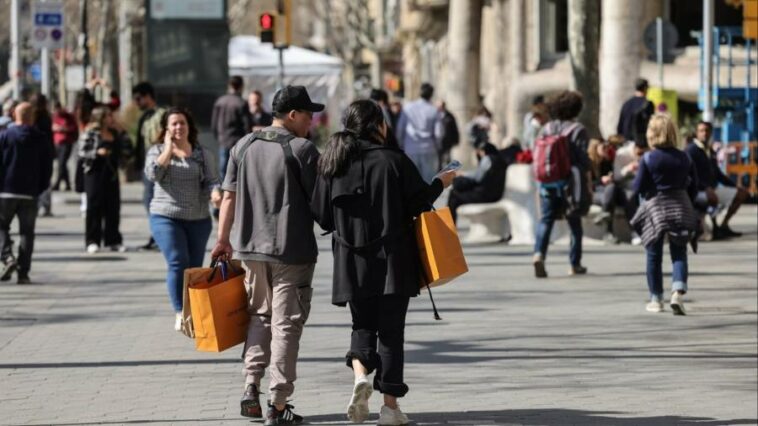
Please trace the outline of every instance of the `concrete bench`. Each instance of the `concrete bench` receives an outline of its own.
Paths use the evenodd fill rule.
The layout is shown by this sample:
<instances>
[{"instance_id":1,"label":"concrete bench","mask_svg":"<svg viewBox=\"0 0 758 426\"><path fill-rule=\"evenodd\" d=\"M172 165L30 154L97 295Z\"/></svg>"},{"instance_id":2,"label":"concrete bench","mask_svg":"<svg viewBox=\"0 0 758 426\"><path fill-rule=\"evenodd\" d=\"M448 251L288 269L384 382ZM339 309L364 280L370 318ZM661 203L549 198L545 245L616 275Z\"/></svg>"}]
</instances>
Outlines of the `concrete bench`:
<instances>
[{"instance_id":1,"label":"concrete bench","mask_svg":"<svg viewBox=\"0 0 758 426\"><path fill-rule=\"evenodd\" d=\"M458 216L467 218L470 223L469 231L463 239L464 243L487 243L503 241L510 235L512 244L533 244L534 240L536 210L537 206L537 191L535 182L532 175L531 166L526 164L513 164L507 169L504 196L498 202L469 204L461 206L458 210Z\"/></svg>"}]
</instances>

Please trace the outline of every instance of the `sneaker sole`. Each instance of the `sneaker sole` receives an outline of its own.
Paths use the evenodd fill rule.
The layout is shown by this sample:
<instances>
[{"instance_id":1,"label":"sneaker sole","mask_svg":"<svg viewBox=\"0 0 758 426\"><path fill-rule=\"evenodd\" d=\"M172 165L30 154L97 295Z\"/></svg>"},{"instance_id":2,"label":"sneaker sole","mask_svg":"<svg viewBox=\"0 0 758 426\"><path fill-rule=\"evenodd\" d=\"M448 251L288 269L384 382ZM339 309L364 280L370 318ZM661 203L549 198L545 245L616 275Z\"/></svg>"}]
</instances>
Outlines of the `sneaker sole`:
<instances>
[{"instance_id":1,"label":"sneaker sole","mask_svg":"<svg viewBox=\"0 0 758 426\"><path fill-rule=\"evenodd\" d=\"M670 304L670 306L672 310L674 315L678 315L682 316L686 315L683 305L679 304Z\"/></svg>"},{"instance_id":2,"label":"sneaker sole","mask_svg":"<svg viewBox=\"0 0 758 426\"><path fill-rule=\"evenodd\" d=\"M533 263L535 272L535 277L540 278L547 278L547 274L546 269L544 263L544 261L538 261Z\"/></svg>"},{"instance_id":3,"label":"sneaker sole","mask_svg":"<svg viewBox=\"0 0 758 426\"><path fill-rule=\"evenodd\" d=\"M369 410L368 401L373 391L372 386L369 382L362 382L355 385L351 399L347 409L347 419L356 423L360 423L366 420L369 415Z\"/></svg>"},{"instance_id":4,"label":"sneaker sole","mask_svg":"<svg viewBox=\"0 0 758 426\"><path fill-rule=\"evenodd\" d=\"M19 266L15 263L12 264L7 266L4 271L2 275L1 277L0 275L0 281L9 281L13 274Z\"/></svg>"},{"instance_id":5,"label":"sneaker sole","mask_svg":"<svg viewBox=\"0 0 758 426\"><path fill-rule=\"evenodd\" d=\"M240 401L241 409L241 416L251 418L262 418L262 409L259 403L255 401Z\"/></svg>"}]
</instances>

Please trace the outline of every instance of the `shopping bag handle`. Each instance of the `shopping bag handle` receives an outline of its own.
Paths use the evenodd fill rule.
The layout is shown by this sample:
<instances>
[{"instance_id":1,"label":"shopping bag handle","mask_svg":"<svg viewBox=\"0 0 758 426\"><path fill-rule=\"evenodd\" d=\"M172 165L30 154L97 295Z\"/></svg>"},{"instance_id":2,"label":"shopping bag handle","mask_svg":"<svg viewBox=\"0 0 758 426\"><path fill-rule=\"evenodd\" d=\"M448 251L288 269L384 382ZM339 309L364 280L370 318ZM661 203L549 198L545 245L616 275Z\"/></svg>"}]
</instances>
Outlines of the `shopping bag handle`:
<instances>
[{"instance_id":1,"label":"shopping bag handle","mask_svg":"<svg viewBox=\"0 0 758 426\"><path fill-rule=\"evenodd\" d=\"M226 281L228 278L228 273L230 269L233 272L238 272L231 262L225 258L216 258L212 259L210 267L212 268L211 273L206 281L210 283L213 279L217 270L221 268L221 275L223 280Z\"/></svg>"}]
</instances>

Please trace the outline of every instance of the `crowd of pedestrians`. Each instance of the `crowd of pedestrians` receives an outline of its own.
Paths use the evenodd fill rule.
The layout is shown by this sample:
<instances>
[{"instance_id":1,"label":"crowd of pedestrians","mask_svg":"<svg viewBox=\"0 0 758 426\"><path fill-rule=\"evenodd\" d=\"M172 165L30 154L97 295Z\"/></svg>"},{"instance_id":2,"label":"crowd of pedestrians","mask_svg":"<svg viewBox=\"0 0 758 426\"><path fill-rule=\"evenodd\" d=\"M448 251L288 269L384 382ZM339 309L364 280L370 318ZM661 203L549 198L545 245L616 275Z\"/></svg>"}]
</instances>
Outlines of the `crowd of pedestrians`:
<instances>
[{"instance_id":1,"label":"crowd of pedestrians","mask_svg":"<svg viewBox=\"0 0 758 426\"><path fill-rule=\"evenodd\" d=\"M579 119L584 103L582 94L572 90L536 97L523 121L522 139L503 149L490 139L498 132L492 115L483 104L463 127L428 83L421 84L420 98L401 105L380 89L374 89L368 98L352 102L343 113L342 129L331 136L320 152L310 134L315 115L326 107L312 101L305 86L286 86L274 94L269 113L262 93L251 89L246 98L243 78L232 76L226 92L212 106L211 133L218 145L217 155L200 144L195 119L188 109L159 105L152 84L143 81L132 88L132 102L140 110L133 141L116 115L121 103L116 95L98 103L88 89L81 92L71 113L57 100L50 115L45 97L36 94L29 102L7 102L0 123L0 247L2 251L2 281L17 273L19 284L29 283L36 217L51 213L50 190L83 192L85 252L94 254L102 250L127 251L119 227L121 216L120 169L141 177L151 237L141 250L160 250L166 262L166 287L177 331L182 330L183 270L203 265L215 214L219 229L210 257L243 261L250 319L243 354L244 391L240 404L242 416L265 419L265 425L302 423L289 401L293 395L300 341L311 307L313 276L318 253L313 224L331 234L333 260L332 304L351 309L352 333L344 362L353 374L352 392L346 410L349 421L365 422L373 390L384 395L378 423L385 426L409 423L397 402L410 391L404 377L404 334L410 298L418 295L421 269L412 224L449 187L446 198L454 220L463 204L497 202L505 196L506 169L514 162L532 163L539 205L532 264L536 278L547 278L546 258L555 220L566 219L570 230L569 275L584 275L582 218L594 203L600 207L593 222L604 227L606 243L619 243L614 219L618 209L631 228L632 243L645 246L650 313L664 311L662 264L664 246L667 240L673 267L669 307L674 314L685 315L683 296L688 290L687 244L696 250L705 219L711 221L714 238L738 237L728 223L749 194L729 179L717 165L710 122L699 122L695 137L683 147L672 117L655 111L646 97L647 81L637 80L634 94L621 108L616 135L593 139ZM471 171L442 170L460 143L469 144L476 157L476 167ZM9 230L12 219L19 222L19 250L15 256ZM261 405L262 377L270 369L269 405ZM74 153L76 166L73 180L67 164ZM54 159L59 172L51 183Z\"/></svg>"}]
</instances>

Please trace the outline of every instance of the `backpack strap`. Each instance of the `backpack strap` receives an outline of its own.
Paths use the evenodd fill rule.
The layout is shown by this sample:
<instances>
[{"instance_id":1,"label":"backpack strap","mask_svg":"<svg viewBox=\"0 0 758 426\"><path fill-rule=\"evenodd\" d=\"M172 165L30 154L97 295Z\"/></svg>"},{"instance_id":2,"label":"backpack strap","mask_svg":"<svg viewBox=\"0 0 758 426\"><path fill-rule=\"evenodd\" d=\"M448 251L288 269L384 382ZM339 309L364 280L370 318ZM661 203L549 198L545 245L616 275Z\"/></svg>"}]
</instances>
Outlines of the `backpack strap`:
<instances>
[{"instance_id":1,"label":"backpack strap","mask_svg":"<svg viewBox=\"0 0 758 426\"><path fill-rule=\"evenodd\" d=\"M300 166L296 159L289 141L295 139L295 136L291 134L284 135L274 131L266 131L264 132L252 132L242 143L243 143L238 152L238 160L242 165L246 151L252 143L259 139L265 141L279 144L283 151L285 159L285 164L293 175L306 201L310 203L310 196L302 183Z\"/></svg>"}]
</instances>

